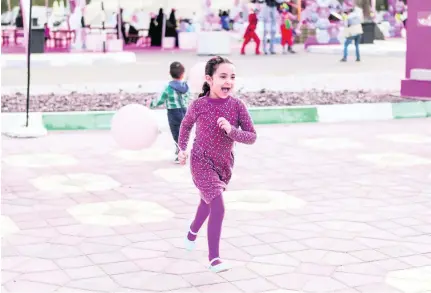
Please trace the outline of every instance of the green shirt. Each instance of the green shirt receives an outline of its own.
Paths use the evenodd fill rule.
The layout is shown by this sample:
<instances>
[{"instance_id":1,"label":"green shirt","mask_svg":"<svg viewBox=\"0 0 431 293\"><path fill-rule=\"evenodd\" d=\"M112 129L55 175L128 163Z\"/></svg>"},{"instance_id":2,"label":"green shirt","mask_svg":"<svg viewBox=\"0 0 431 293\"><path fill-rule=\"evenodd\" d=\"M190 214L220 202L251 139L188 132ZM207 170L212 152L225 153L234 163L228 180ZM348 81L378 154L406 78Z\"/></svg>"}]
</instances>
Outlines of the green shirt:
<instances>
[{"instance_id":1,"label":"green shirt","mask_svg":"<svg viewBox=\"0 0 431 293\"><path fill-rule=\"evenodd\" d=\"M169 85L168 85L159 97L160 98L152 100L150 107L151 108L155 108L165 104L167 109L187 108L188 103L190 95L190 92L188 91L184 93L181 93L177 91Z\"/></svg>"}]
</instances>

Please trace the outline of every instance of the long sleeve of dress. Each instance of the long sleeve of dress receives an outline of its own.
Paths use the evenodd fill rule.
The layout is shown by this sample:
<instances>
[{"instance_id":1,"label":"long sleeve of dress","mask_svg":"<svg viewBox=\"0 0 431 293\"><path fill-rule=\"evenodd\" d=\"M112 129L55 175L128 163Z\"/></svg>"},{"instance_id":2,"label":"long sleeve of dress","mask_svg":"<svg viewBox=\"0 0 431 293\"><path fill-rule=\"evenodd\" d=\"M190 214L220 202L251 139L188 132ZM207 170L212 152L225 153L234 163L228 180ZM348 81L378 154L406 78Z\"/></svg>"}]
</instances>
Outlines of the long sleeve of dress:
<instances>
[{"instance_id":1,"label":"long sleeve of dress","mask_svg":"<svg viewBox=\"0 0 431 293\"><path fill-rule=\"evenodd\" d=\"M195 102L192 102L192 103L188 109L184 118L181 123L178 142L178 146L181 151L185 151L187 148L190 136L191 131L196 121L196 117Z\"/></svg>"},{"instance_id":2,"label":"long sleeve of dress","mask_svg":"<svg viewBox=\"0 0 431 293\"><path fill-rule=\"evenodd\" d=\"M253 144L256 140L257 136L252 119L245 105L241 101L239 108L239 125L241 129L234 128L233 126L231 132L227 135L236 142L247 144Z\"/></svg>"}]
</instances>

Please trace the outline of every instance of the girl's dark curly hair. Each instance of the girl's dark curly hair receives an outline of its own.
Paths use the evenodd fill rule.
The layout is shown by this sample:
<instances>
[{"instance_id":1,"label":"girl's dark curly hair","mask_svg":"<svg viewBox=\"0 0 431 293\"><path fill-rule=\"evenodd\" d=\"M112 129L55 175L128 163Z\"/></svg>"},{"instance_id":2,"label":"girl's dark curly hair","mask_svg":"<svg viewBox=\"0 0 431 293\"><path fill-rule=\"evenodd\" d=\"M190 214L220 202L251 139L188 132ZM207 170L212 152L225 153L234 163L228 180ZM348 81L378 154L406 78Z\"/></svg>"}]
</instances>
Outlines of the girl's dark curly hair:
<instances>
[{"instance_id":1,"label":"girl's dark curly hair","mask_svg":"<svg viewBox=\"0 0 431 293\"><path fill-rule=\"evenodd\" d=\"M232 63L229 59L219 56L212 58L206 63L205 70L205 75L211 76L211 78L216 71L219 65L222 64L227 63L232 64ZM199 97L202 97L208 95L210 91L210 87L209 83L205 81L202 87L202 91L199 95Z\"/></svg>"}]
</instances>

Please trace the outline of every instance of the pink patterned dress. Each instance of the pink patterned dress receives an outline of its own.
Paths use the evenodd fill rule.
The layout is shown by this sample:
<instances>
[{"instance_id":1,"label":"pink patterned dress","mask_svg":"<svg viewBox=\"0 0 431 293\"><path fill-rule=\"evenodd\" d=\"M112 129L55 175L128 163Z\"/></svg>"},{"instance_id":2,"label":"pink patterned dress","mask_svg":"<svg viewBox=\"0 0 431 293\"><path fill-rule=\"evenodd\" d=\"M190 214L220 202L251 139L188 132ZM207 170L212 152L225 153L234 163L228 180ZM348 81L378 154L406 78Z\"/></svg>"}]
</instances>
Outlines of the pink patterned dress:
<instances>
[{"instance_id":1,"label":"pink patterned dress","mask_svg":"<svg viewBox=\"0 0 431 293\"><path fill-rule=\"evenodd\" d=\"M191 171L194 183L199 190L202 198L208 205L214 198L222 194L231 178L234 161L233 147L235 142L247 144L253 144L256 140L256 132L250 115L244 103L239 99L233 97L229 97L225 99L215 99L204 96L192 102L181 125L179 137L179 149L186 150L193 125L196 124L196 135L191 153L190 160ZM217 121L221 116L229 121L232 126L232 131L228 134L218 126Z\"/></svg>"}]
</instances>

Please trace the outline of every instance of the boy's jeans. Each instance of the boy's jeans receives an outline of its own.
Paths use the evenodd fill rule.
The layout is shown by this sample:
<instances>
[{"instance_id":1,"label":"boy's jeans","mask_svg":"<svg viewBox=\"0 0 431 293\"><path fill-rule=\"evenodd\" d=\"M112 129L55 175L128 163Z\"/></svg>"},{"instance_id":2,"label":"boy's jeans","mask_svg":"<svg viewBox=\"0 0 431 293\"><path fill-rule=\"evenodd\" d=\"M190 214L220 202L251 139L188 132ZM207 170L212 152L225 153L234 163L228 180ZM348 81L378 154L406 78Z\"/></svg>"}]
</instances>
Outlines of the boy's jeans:
<instances>
[{"instance_id":1,"label":"boy's jeans","mask_svg":"<svg viewBox=\"0 0 431 293\"><path fill-rule=\"evenodd\" d=\"M173 139L178 146L178 140L181 123L186 113L187 109L185 108L179 108L177 109L169 109L167 110L168 120ZM176 148L176 154L178 154L179 150L177 145Z\"/></svg>"},{"instance_id":2,"label":"boy's jeans","mask_svg":"<svg viewBox=\"0 0 431 293\"><path fill-rule=\"evenodd\" d=\"M344 45L344 49L343 58L345 60L347 59L348 51L348 47L354 40L355 45L356 55L356 59L359 60L360 60L359 44L361 40L361 35L355 35L357 36L352 36L345 39Z\"/></svg>"}]
</instances>

